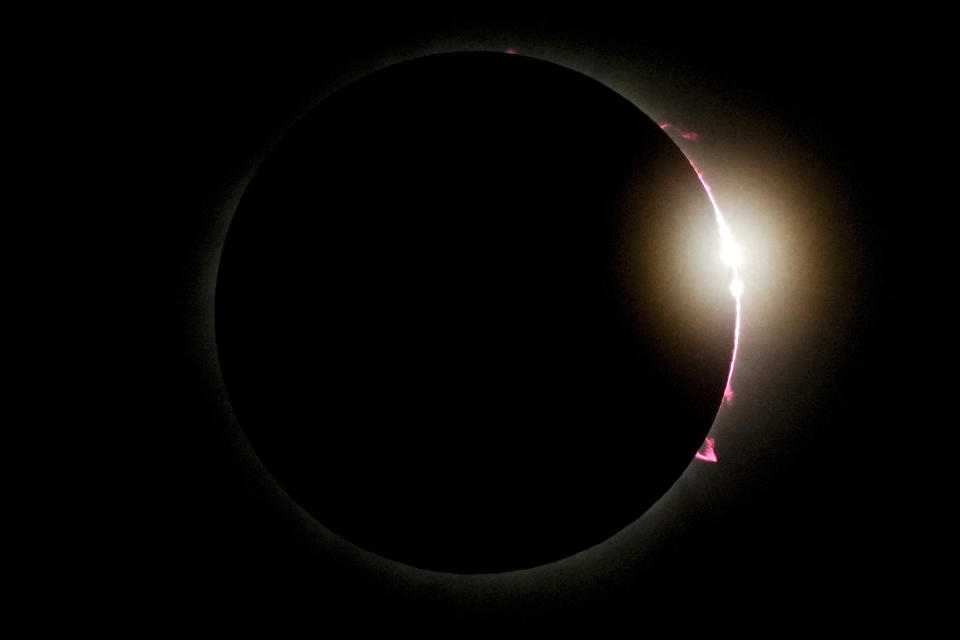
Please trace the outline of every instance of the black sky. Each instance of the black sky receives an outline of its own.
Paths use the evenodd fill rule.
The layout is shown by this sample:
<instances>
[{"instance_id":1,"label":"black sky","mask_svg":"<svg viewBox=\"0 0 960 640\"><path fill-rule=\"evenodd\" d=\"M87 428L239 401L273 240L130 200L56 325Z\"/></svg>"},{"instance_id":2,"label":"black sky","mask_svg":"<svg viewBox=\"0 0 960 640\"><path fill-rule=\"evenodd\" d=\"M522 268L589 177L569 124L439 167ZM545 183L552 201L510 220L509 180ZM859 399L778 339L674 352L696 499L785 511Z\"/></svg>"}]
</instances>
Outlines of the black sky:
<instances>
[{"instance_id":1,"label":"black sky","mask_svg":"<svg viewBox=\"0 0 960 640\"><path fill-rule=\"evenodd\" d=\"M851 624L868 618L899 594L916 548L911 492L913 476L897 459L911 454L896 446L903 424L894 367L906 357L896 336L905 289L891 260L895 221L911 204L912 193L897 186L913 175L916 156L903 114L913 95L896 36L800 16L716 29L690 14L661 17L467 19L444 15L392 16L371 20L319 15L237 29L220 23L129 31L115 56L131 52L118 83L131 88L122 109L135 134L144 188L131 205L131 217L150 221L142 239L149 267L133 287L146 305L136 319L128 361L144 382L128 396L132 443L122 456L131 478L112 505L110 554L122 556L116 574L125 609L133 618L185 616L187 611L215 611L226 619L266 613L323 625L340 618L368 624L443 623L453 626L573 623L737 627L745 616L773 621L785 615L840 616ZM728 153L741 167L757 156L777 190L804 195L806 206L784 227L816 238L793 245L819 254L801 261L822 285L809 308L779 309L790 324L788 347L769 337L730 415L727 468L700 468L656 517L633 525L632 532L580 559L543 572L506 578L427 576L378 562L331 541L321 546L280 497L245 471L258 463L244 456L221 416L223 391L207 384L216 355L192 338L195 326L213 321L198 310L215 283L197 276L211 266L210 238L223 231L222 205L237 197L240 180L296 114L348 78L415 54L461 48L530 51L580 63L599 79L647 91L654 107L702 133L712 159ZM789 291L776 299L790 306Z\"/></svg>"}]
</instances>

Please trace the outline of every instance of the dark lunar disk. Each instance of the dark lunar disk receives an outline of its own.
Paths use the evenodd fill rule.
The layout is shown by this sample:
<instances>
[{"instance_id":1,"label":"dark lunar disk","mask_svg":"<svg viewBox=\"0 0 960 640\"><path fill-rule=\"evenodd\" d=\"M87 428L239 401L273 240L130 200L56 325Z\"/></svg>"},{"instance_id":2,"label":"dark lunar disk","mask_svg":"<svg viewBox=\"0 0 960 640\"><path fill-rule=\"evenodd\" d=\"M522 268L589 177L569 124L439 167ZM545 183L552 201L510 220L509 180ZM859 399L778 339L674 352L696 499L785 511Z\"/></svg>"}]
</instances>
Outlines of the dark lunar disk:
<instances>
[{"instance_id":1,"label":"dark lunar disk","mask_svg":"<svg viewBox=\"0 0 960 640\"><path fill-rule=\"evenodd\" d=\"M234 216L221 258L215 324L222 372L239 422L263 463L288 494L323 525L369 551L418 567L455 572L493 572L537 566L600 543L641 515L680 475L705 437L721 401L732 345L734 311L726 271L710 252L720 247L710 204L689 163L658 126L624 98L584 75L544 62L506 54L466 53L426 57L380 70L338 91L302 118L268 156L249 185Z\"/></svg>"}]
</instances>

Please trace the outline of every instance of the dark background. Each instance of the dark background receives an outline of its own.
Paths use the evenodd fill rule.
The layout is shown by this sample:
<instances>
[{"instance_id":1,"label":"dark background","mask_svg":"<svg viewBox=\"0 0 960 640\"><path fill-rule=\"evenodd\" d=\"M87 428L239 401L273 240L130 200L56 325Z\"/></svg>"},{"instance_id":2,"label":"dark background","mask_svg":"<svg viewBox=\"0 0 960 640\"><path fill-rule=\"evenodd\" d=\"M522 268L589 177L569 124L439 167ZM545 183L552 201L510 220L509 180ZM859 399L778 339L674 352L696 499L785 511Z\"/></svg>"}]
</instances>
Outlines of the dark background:
<instances>
[{"instance_id":1,"label":"dark background","mask_svg":"<svg viewBox=\"0 0 960 640\"><path fill-rule=\"evenodd\" d=\"M917 493L916 452L934 436L913 436L926 420L902 402L915 394L912 383L900 374L911 344L900 338L909 283L895 260L902 238L893 224L906 212L923 207L911 185L923 161L906 115L925 90L912 62L920 56L896 23L826 22L819 16L725 18L722 22L685 13L667 16L463 18L451 15L300 16L239 27L228 22L150 21L129 30L103 58L117 67L121 99L115 108L135 147L130 213L137 235L118 235L138 266L131 289L142 305L125 323L123 419L130 429L112 445L120 464L105 499L111 594L133 620L178 619L200 612L222 622L261 616L310 621L318 630L338 619L357 624L533 625L566 624L728 628L800 618L861 624L912 609L914 579L926 570L924 508ZM629 68L660 110L667 106L738 165L757 168L754 179L804 203L785 226L808 267L787 277L774 298L791 337L778 343L776 326L761 334L763 356L743 363L744 381L729 419L726 451L716 467L698 467L669 502L607 546L538 573L463 579L387 566L327 538L323 542L246 470L256 467L219 419L223 398L205 384L215 354L193 341L190 329L211 319L197 316L197 303L214 284L196 277L211 258L207 241L226 221L209 214L237 196L237 182L297 113L345 78L436 47L533 50L582 63L615 84ZM813 306L791 303L791 290Z\"/></svg>"}]
</instances>

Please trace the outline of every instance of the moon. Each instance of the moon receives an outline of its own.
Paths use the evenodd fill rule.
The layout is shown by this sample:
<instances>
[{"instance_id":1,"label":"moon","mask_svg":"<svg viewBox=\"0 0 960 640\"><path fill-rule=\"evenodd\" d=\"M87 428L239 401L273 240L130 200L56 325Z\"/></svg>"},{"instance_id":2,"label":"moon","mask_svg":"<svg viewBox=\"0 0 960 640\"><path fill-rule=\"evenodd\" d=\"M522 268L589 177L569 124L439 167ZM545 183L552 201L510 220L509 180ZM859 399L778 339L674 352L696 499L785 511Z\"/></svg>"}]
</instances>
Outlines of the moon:
<instances>
[{"instance_id":1,"label":"moon","mask_svg":"<svg viewBox=\"0 0 960 640\"><path fill-rule=\"evenodd\" d=\"M555 64L513 54L456 53L427 56L386 67L355 81L305 112L258 167L237 205L220 258L216 289L216 343L223 380L241 431L282 496L346 543L413 567L453 573L494 573L541 566L602 543L642 515L674 483L698 451L722 401L733 341L734 309L726 266L713 258L718 236L711 204L690 164L659 126L625 98L592 78Z\"/></svg>"}]
</instances>

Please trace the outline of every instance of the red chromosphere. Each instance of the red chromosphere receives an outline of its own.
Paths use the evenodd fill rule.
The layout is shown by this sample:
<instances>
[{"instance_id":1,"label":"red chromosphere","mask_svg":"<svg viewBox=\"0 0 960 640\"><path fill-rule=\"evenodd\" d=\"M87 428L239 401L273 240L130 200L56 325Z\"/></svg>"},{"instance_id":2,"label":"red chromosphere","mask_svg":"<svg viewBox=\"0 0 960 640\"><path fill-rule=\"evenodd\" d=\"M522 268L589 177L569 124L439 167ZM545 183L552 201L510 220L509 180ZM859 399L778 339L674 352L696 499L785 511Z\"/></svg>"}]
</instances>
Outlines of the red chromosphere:
<instances>
[{"instance_id":1,"label":"red chromosphere","mask_svg":"<svg viewBox=\"0 0 960 640\"><path fill-rule=\"evenodd\" d=\"M741 321L741 301L743 286L738 270L741 252L739 246L736 242L709 185L706 181L702 172L685 152L689 163L695 171L712 205L720 233L722 246L722 257L732 274L730 290L735 302L736 314L733 351L722 403L731 404L734 398L732 383L739 346ZM713 438L708 438L694 458L717 463ZM692 130L679 134L684 139L698 143L699 135ZM664 130L678 128L669 123L664 123L659 126Z\"/></svg>"}]
</instances>

